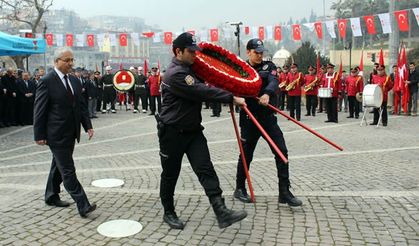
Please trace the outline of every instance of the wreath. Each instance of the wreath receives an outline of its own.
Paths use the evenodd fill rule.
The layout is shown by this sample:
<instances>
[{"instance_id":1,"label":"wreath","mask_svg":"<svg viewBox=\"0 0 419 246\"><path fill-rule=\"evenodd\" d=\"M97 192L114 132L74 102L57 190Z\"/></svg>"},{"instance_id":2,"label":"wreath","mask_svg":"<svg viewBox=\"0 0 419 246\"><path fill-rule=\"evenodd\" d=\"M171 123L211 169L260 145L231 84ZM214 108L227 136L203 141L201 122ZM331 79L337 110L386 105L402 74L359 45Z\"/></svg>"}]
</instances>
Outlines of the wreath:
<instances>
[{"instance_id":1,"label":"wreath","mask_svg":"<svg viewBox=\"0 0 419 246\"><path fill-rule=\"evenodd\" d=\"M198 46L203 50L196 53L196 58L192 68L196 75L201 79L216 87L222 88L233 93L234 95L249 97L254 97L258 95L261 85L261 79L259 75L252 67L239 57L227 50L219 46L205 42L201 42Z\"/></svg>"},{"instance_id":2,"label":"wreath","mask_svg":"<svg viewBox=\"0 0 419 246\"><path fill-rule=\"evenodd\" d=\"M113 84L116 90L124 92L130 90L133 86L135 82L135 78L133 73L130 71L121 69L114 74L113 79Z\"/></svg>"}]
</instances>

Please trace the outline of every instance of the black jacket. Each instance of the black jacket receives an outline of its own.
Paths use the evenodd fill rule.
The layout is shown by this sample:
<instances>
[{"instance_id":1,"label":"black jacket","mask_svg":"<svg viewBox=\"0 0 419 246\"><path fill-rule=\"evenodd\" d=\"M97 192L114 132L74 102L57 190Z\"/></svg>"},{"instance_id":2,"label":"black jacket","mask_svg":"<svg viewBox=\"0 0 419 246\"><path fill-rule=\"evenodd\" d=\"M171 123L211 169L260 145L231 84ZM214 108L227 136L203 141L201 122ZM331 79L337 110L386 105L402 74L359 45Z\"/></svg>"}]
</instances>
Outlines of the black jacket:
<instances>
[{"instance_id":1,"label":"black jacket","mask_svg":"<svg viewBox=\"0 0 419 246\"><path fill-rule=\"evenodd\" d=\"M411 93L416 92L418 91L419 75L419 73L417 69L416 69L412 72L409 71L408 81L410 81L409 88L409 90Z\"/></svg>"},{"instance_id":2,"label":"black jacket","mask_svg":"<svg viewBox=\"0 0 419 246\"><path fill-rule=\"evenodd\" d=\"M47 140L47 144L52 147L65 147L70 146L74 143L74 139L80 140L80 130L82 125L85 130L92 129L92 125L88 115L87 106L81 94L82 88L79 80L73 76L69 76L69 81L74 91L73 101L68 95L66 88L56 72L54 69L41 79L37 87L34 110L34 137L35 141L42 140Z\"/></svg>"},{"instance_id":3,"label":"black jacket","mask_svg":"<svg viewBox=\"0 0 419 246\"><path fill-rule=\"evenodd\" d=\"M86 91L87 93L87 97L90 98L97 98L98 92L97 85L95 80L87 80L85 86Z\"/></svg>"},{"instance_id":4,"label":"black jacket","mask_svg":"<svg viewBox=\"0 0 419 246\"><path fill-rule=\"evenodd\" d=\"M19 101L28 102L33 102L35 97L36 86L34 82L32 80L28 80L28 85L27 87L24 81L25 80L18 80L17 84L18 98ZM26 97L25 94L27 93L31 93L34 95L31 97Z\"/></svg>"},{"instance_id":5,"label":"black jacket","mask_svg":"<svg viewBox=\"0 0 419 246\"><path fill-rule=\"evenodd\" d=\"M186 131L191 130L191 131L201 129L201 120L202 122L201 110L203 101L214 101L224 103L233 103L233 94L224 90L214 87L209 87L197 78L189 65L184 64L175 58L173 58L165 74L164 80L162 83L162 108L160 118L163 124L174 126Z\"/></svg>"}]
</instances>

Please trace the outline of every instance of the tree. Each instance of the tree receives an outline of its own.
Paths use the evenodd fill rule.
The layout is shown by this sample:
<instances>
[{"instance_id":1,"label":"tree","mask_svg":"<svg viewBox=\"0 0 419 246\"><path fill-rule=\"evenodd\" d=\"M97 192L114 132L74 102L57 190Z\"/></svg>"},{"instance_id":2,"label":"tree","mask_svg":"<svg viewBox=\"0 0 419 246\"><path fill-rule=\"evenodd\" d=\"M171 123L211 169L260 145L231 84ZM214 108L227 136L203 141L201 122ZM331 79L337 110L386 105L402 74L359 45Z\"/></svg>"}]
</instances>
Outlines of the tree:
<instances>
[{"instance_id":1,"label":"tree","mask_svg":"<svg viewBox=\"0 0 419 246\"><path fill-rule=\"evenodd\" d=\"M414 62L416 65L417 67L419 64L419 46L416 47L408 52L407 55L407 62Z\"/></svg>"},{"instance_id":2,"label":"tree","mask_svg":"<svg viewBox=\"0 0 419 246\"><path fill-rule=\"evenodd\" d=\"M33 34L40 31L42 18L44 14L52 5L54 0L0 0L0 20L2 20L18 29L21 28L30 28ZM11 58L15 61L18 68L24 69L23 60L27 56L16 56Z\"/></svg>"},{"instance_id":3,"label":"tree","mask_svg":"<svg viewBox=\"0 0 419 246\"><path fill-rule=\"evenodd\" d=\"M298 48L296 52L292 54L288 61L288 64L294 63L298 64L299 70L303 72L307 72L307 69L309 65L316 67L317 57L317 55L315 49L312 44L308 41L304 42L300 48ZM320 56L320 63L324 65L330 62L328 58L323 56Z\"/></svg>"}]
</instances>

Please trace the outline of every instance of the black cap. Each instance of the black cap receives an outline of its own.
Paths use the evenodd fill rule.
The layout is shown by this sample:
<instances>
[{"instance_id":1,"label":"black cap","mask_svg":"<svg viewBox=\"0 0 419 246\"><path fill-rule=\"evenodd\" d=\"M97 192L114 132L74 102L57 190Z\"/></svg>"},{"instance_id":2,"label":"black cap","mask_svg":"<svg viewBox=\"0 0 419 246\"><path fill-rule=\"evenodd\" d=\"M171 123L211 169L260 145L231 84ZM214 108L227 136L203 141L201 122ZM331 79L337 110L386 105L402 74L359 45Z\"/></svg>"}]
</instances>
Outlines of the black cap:
<instances>
[{"instance_id":1,"label":"black cap","mask_svg":"<svg viewBox=\"0 0 419 246\"><path fill-rule=\"evenodd\" d=\"M196 51L200 51L202 50L197 44L195 36L188 32L185 32L181 34L173 41L173 47L176 48L188 48L189 50Z\"/></svg>"},{"instance_id":2,"label":"black cap","mask_svg":"<svg viewBox=\"0 0 419 246\"><path fill-rule=\"evenodd\" d=\"M269 51L264 47L263 41L259 39L255 38L248 41L246 48L248 50L254 49L256 52L260 53L265 51Z\"/></svg>"},{"instance_id":3,"label":"black cap","mask_svg":"<svg viewBox=\"0 0 419 246\"><path fill-rule=\"evenodd\" d=\"M95 71L94 74L96 75L100 75L100 72L99 71Z\"/></svg>"}]
</instances>

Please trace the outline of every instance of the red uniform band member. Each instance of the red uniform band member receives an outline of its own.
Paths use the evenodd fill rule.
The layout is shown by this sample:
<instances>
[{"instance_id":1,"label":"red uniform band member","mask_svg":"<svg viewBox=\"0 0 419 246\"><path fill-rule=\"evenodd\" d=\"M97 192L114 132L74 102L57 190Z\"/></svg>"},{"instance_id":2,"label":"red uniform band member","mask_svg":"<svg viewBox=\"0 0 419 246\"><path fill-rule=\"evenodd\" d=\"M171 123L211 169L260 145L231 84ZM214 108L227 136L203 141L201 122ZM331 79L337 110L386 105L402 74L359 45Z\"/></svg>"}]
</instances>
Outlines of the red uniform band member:
<instances>
[{"instance_id":1,"label":"red uniform band member","mask_svg":"<svg viewBox=\"0 0 419 246\"><path fill-rule=\"evenodd\" d=\"M339 73L334 71L334 65L329 63L327 66L327 73L323 75L322 87L325 88L330 88L332 91L332 97L330 98L325 98L326 109L327 113L327 121L324 122L328 123L331 122L338 123L338 113L337 104L339 92L341 92L341 85L339 75Z\"/></svg>"},{"instance_id":2,"label":"red uniform band member","mask_svg":"<svg viewBox=\"0 0 419 246\"><path fill-rule=\"evenodd\" d=\"M295 62L291 66L291 71L288 75L287 80L287 85L285 89L288 90L290 115L291 117L300 121L301 117L301 87L304 82L304 75L300 72L298 70L298 66Z\"/></svg>"},{"instance_id":3,"label":"red uniform band member","mask_svg":"<svg viewBox=\"0 0 419 246\"><path fill-rule=\"evenodd\" d=\"M285 90L287 82L287 78L289 73L289 67L288 65L284 65L283 67L283 71L280 75L279 73L279 90L280 88L279 95L279 103L278 105L279 109L284 110L285 106L286 97L287 99L287 110L289 107L288 102L287 91Z\"/></svg>"},{"instance_id":4,"label":"red uniform band member","mask_svg":"<svg viewBox=\"0 0 419 246\"><path fill-rule=\"evenodd\" d=\"M358 120L360 109L359 104L356 98L357 93L362 94L363 89L364 85L362 76L359 75L359 69L360 68L356 67L351 69L351 71L350 76L346 77L345 83L346 85L346 91L348 96L349 106L349 116L346 118L354 118L354 115Z\"/></svg>"},{"instance_id":5,"label":"red uniform band member","mask_svg":"<svg viewBox=\"0 0 419 246\"><path fill-rule=\"evenodd\" d=\"M379 65L377 69L377 75L373 75L372 78L371 84L375 84L379 85L383 92L383 101L381 106L382 114L382 120L383 126L387 126L388 121L387 106L388 97L388 93L392 88L392 82L391 77L386 75L385 70L385 66L383 65ZM374 118L373 123L369 124L372 125L377 125L379 120L379 112L378 108L374 108L373 113L374 111Z\"/></svg>"},{"instance_id":6,"label":"red uniform band member","mask_svg":"<svg viewBox=\"0 0 419 246\"><path fill-rule=\"evenodd\" d=\"M305 80L305 84L304 89L306 96L306 106L307 112L305 116L311 116L309 115L315 116L317 106L317 102L318 88L320 81L319 77L316 75L316 71L314 67L310 65L308 68L308 74L306 74L304 80Z\"/></svg>"}]
</instances>

